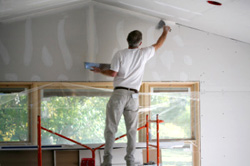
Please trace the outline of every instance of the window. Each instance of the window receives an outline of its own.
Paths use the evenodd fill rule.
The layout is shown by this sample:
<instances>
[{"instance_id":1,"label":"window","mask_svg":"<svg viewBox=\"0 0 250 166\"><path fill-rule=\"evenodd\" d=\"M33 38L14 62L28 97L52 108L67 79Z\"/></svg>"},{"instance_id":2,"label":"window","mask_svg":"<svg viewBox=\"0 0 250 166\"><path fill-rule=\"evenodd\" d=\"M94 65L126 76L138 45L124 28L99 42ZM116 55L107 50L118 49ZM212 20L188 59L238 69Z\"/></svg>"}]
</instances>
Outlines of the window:
<instances>
[{"instance_id":1,"label":"window","mask_svg":"<svg viewBox=\"0 0 250 166\"><path fill-rule=\"evenodd\" d=\"M42 126L60 134L64 135L68 137L84 144L104 143L104 134L106 105L113 89L111 82L66 83L60 82L48 83L44 82L28 83L16 83L0 83L0 143L19 143L36 145L37 139L37 115L41 115L41 122ZM166 121L160 124L160 139L162 147L162 157L163 165L170 166L176 165L195 166L200 166L200 134L199 111L199 82L159 82L144 82L141 87L140 96L139 128L146 124L145 118L148 113L153 121L158 113L160 119ZM71 142L42 130L42 144L46 145L59 144L72 144ZM126 133L125 123L122 116L118 129L117 137ZM145 130L140 130L138 136L138 142L146 142L146 137ZM155 124L151 123L152 142L156 137ZM126 143L126 136L124 138L116 142Z\"/></svg>"},{"instance_id":2,"label":"window","mask_svg":"<svg viewBox=\"0 0 250 166\"><path fill-rule=\"evenodd\" d=\"M193 160L192 153L193 153L189 146L185 148L168 148L162 149L162 162L164 166L193 166Z\"/></svg>"},{"instance_id":3,"label":"window","mask_svg":"<svg viewBox=\"0 0 250 166\"><path fill-rule=\"evenodd\" d=\"M141 114L140 119L145 118L145 114L149 114L151 120L155 120L157 113L160 120L164 120L164 123L160 123L159 127L160 139L162 146L162 159L163 165L168 166L182 165L189 166L196 166L200 165L200 155L199 151L200 147L199 122L199 82L193 82L186 83L176 82L178 83L168 82L164 83L164 82L157 83L153 82L146 82L142 84L142 89L145 93L141 97L142 108L143 107L148 109ZM155 141L156 137L156 123L150 123L152 141ZM140 141L145 141L145 131L140 132Z\"/></svg>"},{"instance_id":4,"label":"window","mask_svg":"<svg viewBox=\"0 0 250 166\"><path fill-rule=\"evenodd\" d=\"M180 88L174 88L176 87L168 88L152 87L151 90L152 93L150 97L151 97L150 103L151 107L150 114L151 120L156 119L156 115L158 114L160 119L165 122L160 124L160 140L183 139L192 139L191 116L191 97L190 88L186 87ZM153 139L157 138L155 130L151 130L154 131L152 134ZM151 123L151 128L156 128L155 123Z\"/></svg>"},{"instance_id":5,"label":"window","mask_svg":"<svg viewBox=\"0 0 250 166\"><path fill-rule=\"evenodd\" d=\"M30 135L29 106L29 95L26 91L28 87L8 86L0 86L0 143L5 142L14 143L25 142L29 142L30 140Z\"/></svg>"},{"instance_id":6,"label":"window","mask_svg":"<svg viewBox=\"0 0 250 166\"><path fill-rule=\"evenodd\" d=\"M84 144L105 143L104 136L106 105L113 90L107 89L99 89L95 87L92 88L82 85L67 84L56 88L51 86L46 87L41 90L41 122L42 126L46 128ZM50 133L42 130L42 144L46 145L57 144L73 144L73 143ZM120 122L116 136L123 135L126 131L124 119L122 118ZM116 141L118 142L126 142L126 138Z\"/></svg>"}]
</instances>

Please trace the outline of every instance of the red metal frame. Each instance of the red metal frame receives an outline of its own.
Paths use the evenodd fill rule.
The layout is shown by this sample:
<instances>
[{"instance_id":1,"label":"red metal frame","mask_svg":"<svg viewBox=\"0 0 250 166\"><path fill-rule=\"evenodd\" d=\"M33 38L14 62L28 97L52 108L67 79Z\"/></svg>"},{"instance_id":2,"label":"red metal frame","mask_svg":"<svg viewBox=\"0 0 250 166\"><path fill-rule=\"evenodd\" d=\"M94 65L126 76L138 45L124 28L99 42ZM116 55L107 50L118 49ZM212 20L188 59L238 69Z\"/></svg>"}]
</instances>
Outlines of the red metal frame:
<instances>
[{"instance_id":1,"label":"red metal frame","mask_svg":"<svg viewBox=\"0 0 250 166\"><path fill-rule=\"evenodd\" d=\"M159 154L159 123L165 122L163 121L158 119L158 115L157 114L157 119L158 120L154 121L149 120L148 115L146 115L146 124L143 126L138 128L137 131L142 130L140 129L146 128L146 135L147 139L146 143L147 155L147 162L149 162L149 146L151 146L157 148L157 165L159 166L160 157ZM38 132L38 166L42 166L42 155L41 138L41 129L53 134L54 134L67 140L91 150L92 154L92 159L96 160L95 159L95 152L98 148L99 149L106 145L104 144L103 144L95 148L92 148L88 146L74 140L60 134L48 129L41 126L41 118L42 117L38 116L38 126L37 124ZM157 124L157 146L149 144L149 126L150 122L156 122ZM126 136L126 134L120 136L115 139L116 140L120 139Z\"/></svg>"},{"instance_id":2,"label":"red metal frame","mask_svg":"<svg viewBox=\"0 0 250 166\"><path fill-rule=\"evenodd\" d=\"M149 161L149 119L147 114L146 117L146 150L147 156L146 154L147 158L147 164Z\"/></svg>"},{"instance_id":3,"label":"red metal frame","mask_svg":"<svg viewBox=\"0 0 250 166\"><path fill-rule=\"evenodd\" d=\"M42 154L41 139L41 118L39 114L38 119L37 125L38 131L37 129L38 137L38 166L42 166Z\"/></svg>"},{"instance_id":4,"label":"red metal frame","mask_svg":"<svg viewBox=\"0 0 250 166\"><path fill-rule=\"evenodd\" d=\"M147 156L146 154L147 158L147 164L149 161L149 146L156 148L157 148L157 166L161 165L160 164L160 150L159 139L160 141L159 134L159 123L163 123L164 122L163 120L159 120L159 117L157 113L156 120L149 120L149 118L147 114L146 117L146 138L147 138L146 142ZM150 123L156 123L157 125L157 130L156 128L157 134L157 145L155 145L149 144L149 127Z\"/></svg>"}]
</instances>

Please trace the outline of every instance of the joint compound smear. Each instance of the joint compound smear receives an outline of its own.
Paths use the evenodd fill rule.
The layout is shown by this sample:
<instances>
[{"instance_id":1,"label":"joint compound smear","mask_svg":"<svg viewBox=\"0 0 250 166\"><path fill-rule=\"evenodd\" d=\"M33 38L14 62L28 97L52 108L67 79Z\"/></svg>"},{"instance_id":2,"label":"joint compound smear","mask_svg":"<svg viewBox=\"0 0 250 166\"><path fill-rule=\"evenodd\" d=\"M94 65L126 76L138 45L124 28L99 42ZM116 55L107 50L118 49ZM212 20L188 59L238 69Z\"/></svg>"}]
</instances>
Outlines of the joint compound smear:
<instances>
[{"instance_id":1,"label":"joint compound smear","mask_svg":"<svg viewBox=\"0 0 250 166\"><path fill-rule=\"evenodd\" d=\"M151 26L147 31L147 40L145 44L148 45L152 44L152 41L155 41L154 37L155 36L151 34L154 34L155 28L155 26Z\"/></svg>"},{"instance_id":2,"label":"joint compound smear","mask_svg":"<svg viewBox=\"0 0 250 166\"><path fill-rule=\"evenodd\" d=\"M171 68L171 67L174 62L174 56L172 51L165 51L164 53L160 55L160 58L163 64L166 64L166 66L170 72Z\"/></svg>"},{"instance_id":3,"label":"joint compound smear","mask_svg":"<svg viewBox=\"0 0 250 166\"><path fill-rule=\"evenodd\" d=\"M45 66L51 67L53 64L53 60L51 55L48 50L46 46L44 46L42 50L42 60Z\"/></svg>"},{"instance_id":4,"label":"joint compound smear","mask_svg":"<svg viewBox=\"0 0 250 166\"><path fill-rule=\"evenodd\" d=\"M3 44L1 40L0 41L0 55L4 63L4 64L8 65L10 62L10 58L9 54L7 50Z\"/></svg>"},{"instance_id":5,"label":"joint compound smear","mask_svg":"<svg viewBox=\"0 0 250 166\"><path fill-rule=\"evenodd\" d=\"M187 81L188 80L188 76L185 72L181 72L180 75L180 81Z\"/></svg>"},{"instance_id":6,"label":"joint compound smear","mask_svg":"<svg viewBox=\"0 0 250 166\"><path fill-rule=\"evenodd\" d=\"M64 19L60 21L58 25L58 39L59 45L62 55L62 56L66 69L69 70L71 69L73 64L72 59L72 57L68 48L66 41L64 29L65 21L65 19Z\"/></svg>"},{"instance_id":7,"label":"joint compound smear","mask_svg":"<svg viewBox=\"0 0 250 166\"><path fill-rule=\"evenodd\" d=\"M191 64L192 66L193 61L192 63L192 58L189 56L184 56L184 62L185 64L190 66Z\"/></svg>"},{"instance_id":8,"label":"joint compound smear","mask_svg":"<svg viewBox=\"0 0 250 166\"><path fill-rule=\"evenodd\" d=\"M18 78L16 74L12 73L7 73L9 74L5 74L5 80L8 81L18 81Z\"/></svg>"},{"instance_id":9,"label":"joint compound smear","mask_svg":"<svg viewBox=\"0 0 250 166\"><path fill-rule=\"evenodd\" d=\"M95 62L96 60L96 56L98 52L98 42L97 35L96 24L94 10L92 5L90 5L87 14L87 18L86 23L87 27L87 37L88 51L88 55L86 60L91 62Z\"/></svg>"},{"instance_id":10,"label":"joint compound smear","mask_svg":"<svg viewBox=\"0 0 250 166\"><path fill-rule=\"evenodd\" d=\"M35 75L34 74L31 78L31 81L41 81L41 78L39 76Z\"/></svg>"},{"instance_id":11,"label":"joint compound smear","mask_svg":"<svg viewBox=\"0 0 250 166\"><path fill-rule=\"evenodd\" d=\"M58 80L61 81L68 81L69 80L67 76L63 74L61 74L58 76Z\"/></svg>"},{"instance_id":12,"label":"joint compound smear","mask_svg":"<svg viewBox=\"0 0 250 166\"><path fill-rule=\"evenodd\" d=\"M25 29L25 45L24 60L24 65L26 66L30 65L32 59L33 53L33 46L32 31L32 21L30 18L26 20Z\"/></svg>"},{"instance_id":13,"label":"joint compound smear","mask_svg":"<svg viewBox=\"0 0 250 166\"><path fill-rule=\"evenodd\" d=\"M161 81L161 75L157 72L152 72L152 74L154 81Z\"/></svg>"},{"instance_id":14,"label":"joint compound smear","mask_svg":"<svg viewBox=\"0 0 250 166\"><path fill-rule=\"evenodd\" d=\"M184 43L182 39L179 35L177 35L173 37L173 39L178 46L183 47L184 47Z\"/></svg>"},{"instance_id":15,"label":"joint compound smear","mask_svg":"<svg viewBox=\"0 0 250 166\"><path fill-rule=\"evenodd\" d=\"M126 43L124 42L127 42L123 39L127 39L126 38L124 34L124 21L120 21L117 25L116 30L116 34L117 38L120 48L123 48Z\"/></svg>"}]
</instances>

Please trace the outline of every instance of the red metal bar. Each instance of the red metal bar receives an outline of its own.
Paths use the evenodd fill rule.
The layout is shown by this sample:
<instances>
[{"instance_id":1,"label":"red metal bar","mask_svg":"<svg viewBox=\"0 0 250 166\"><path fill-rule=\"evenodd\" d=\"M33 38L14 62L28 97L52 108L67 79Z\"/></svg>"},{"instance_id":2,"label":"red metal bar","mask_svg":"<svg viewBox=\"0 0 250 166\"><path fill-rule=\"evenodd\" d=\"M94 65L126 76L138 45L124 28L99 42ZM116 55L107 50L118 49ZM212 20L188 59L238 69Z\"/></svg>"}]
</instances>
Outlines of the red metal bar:
<instances>
[{"instance_id":1,"label":"red metal bar","mask_svg":"<svg viewBox=\"0 0 250 166\"><path fill-rule=\"evenodd\" d=\"M128 135L126 134L120 136L116 138L115 137L115 141L124 137ZM137 129L138 131L146 127L147 126L143 126Z\"/></svg>"},{"instance_id":2,"label":"red metal bar","mask_svg":"<svg viewBox=\"0 0 250 166\"><path fill-rule=\"evenodd\" d=\"M149 146L156 148L157 148L157 145L155 145L149 144Z\"/></svg>"},{"instance_id":3,"label":"red metal bar","mask_svg":"<svg viewBox=\"0 0 250 166\"><path fill-rule=\"evenodd\" d=\"M56 135L70 141L75 143L88 149L92 151L92 148L88 147L89 146L80 143L67 137L60 134L52 131L52 130L47 129L41 126L41 130L42 129L46 131Z\"/></svg>"},{"instance_id":4,"label":"red metal bar","mask_svg":"<svg viewBox=\"0 0 250 166\"><path fill-rule=\"evenodd\" d=\"M92 158L96 159L95 158L95 152L96 150L101 148L102 147L106 145L104 144L103 144L98 147L93 149L85 145L71 139L58 133L54 132L51 130L45 128L41 126L41 130L42 129L46 131L56 135L63 138L75 143L88 149L91 150L92 154ZM122 138L126 136L128 134L123 134L125 135L122 135L116 138L115 140L121 139ZM143 126L137 129L138 131L144 128L146 128L146 126L147 125Z\"/></svg>"},{"instance_id":5,"label":"red metal bar","mask_svg":"<svg viewBox=\"0 0 250 166\"><path fill-rule=\"evenodd\" d=\"M100 145L100 146L95 148L94 151L103 147L104 146L106 145L104 144ZM146 125L138 128L137 127L137 131L142 130L140 129L146 128ZM117 140L124 137L125 136L127 135L125 134L123 135L118 137L114 140Z\"/></svg>"},{"instance_id":6,"label":"red metal bar","mask_svg":"<svg viewBox=\"0 0 250 166\"><path fill-rule=\"evenodd\" d=\"M157 166L159 166L160 160L160 153L159 140L159 118L157 113Z\"/></svg>"},{"instance_id":7,"label":"red metal bar","mask_svg":"<svg viewBox=\"0 0 250 166\"><path fill-rule=\"evenodd\" d=\"M105 144L103 144L98 147L94 148L92 152L92 155L93 157L93 153L98 149L103 148L101 147L105 146ZM120 136L116 138L115 137L115 141L122 138L126 136L128 134L125 134ZM146 127L144 126L142 127L141 128L141 129ZM137 131L139 129L138 127Z\"/></svg>"},{"instance_id":8,"label":"red metal bar","mask_svg":"<svg viewBox=\"0 0 250 166\"><path fill-rule=\"evenodd\" d=\"M164 123L164 120L158 120L159 123ZM150 120L150 122L154 122L157 123L157 120Z\"/></svg>"},{"instance_id":9,"label":"red metal bar","mask_svg":"<svg viewBox=\"0 0 250 166\"><path fill-rule=\"evenodd\" d=\"M46 131L56 135L63 138L75 143L88 149L91 150L92 154L92 158L95 158L95 151L98 149L102 148L102 147L106 145L104 144L103 144L98 147L93 149L89 147L86 145L80 143L69 138L58 133L54 132L51 130L45 128L41 126L41 130L42 129ZM116 140L120 139L126 136L126 134L125 134L121 136L120 136L115 139ZM146 126L147 125L143 126L137 129L138 131L146 127Z\"/></svg>"},{"instance_id":10,"label":"red metal bar","mask_svg":"<svg viewBox=\"0 0 250 166\"><path fill-rule=\"evenodd\" d=\"M128 134L125 134L120 136L116 138L115 137L115 141L122 138L126 136Z\"/></svg>"},{"instance_id":11,"label":"red metal bar","mask_svg":"<svg viewBox=\"0 0 250 166\"><path fill-rule=\"evenodd\" d=\"M144 128L146 128L146 124L145 126L140 127L136 130L138 131Z\"/></svg>"},{"instance_id":12,"label":"red metal bar","mask_svg":"<svg viewBox=\"0 0 250 166\"><path fill-rule=\"evenodd\" d=\"M37 130L38 144L38 166L42 166L42 155L41 140L41 119L40 115L38 115L37 124Z\"/></svg>"},{"instance_id":13,"label":"red metal bar","mask_svg":"<svg viewBox=\"0 0 250 166\"><path fill-rule=\"evenodd\" d=\"M104 144L100 145L100 146L95 148L94 150L96 150L101 148L106 145Z\"/></svg>"},{"instance_id":14,"label":"red metal bar","mask_svg":"<svg viewBox=\"0 0 250 166\"><path fill-rule=\"evenodd\" d=\"M104 146L106 145L104 144L103 144L99 146L95 148L94 147L94 151L103 147ZM126 136L126 134L120 136L116 138L115 137L115 141L122 138Z\"/></svg>"},{"instance_id":15,"label":"red metal bar","mask_svg":"<svg viewBox=\"0 0 250 166\"><path fill-rule=\"evenodd\" d=\"M96 160L95 159L95 149L91 149L92 155L92 159Z\"/></svg>"},{"instance_id":16,"label":"red metal bar","mask_svg":"<svg viewBox=\"0 0 250 166\"><path fill-rule=\"evenodd\" d=\"M146 118L146 151L147 155L146 153L147 159L147 164L149 161L149 118L147 113Z\"/></svg>"}]
</instances>

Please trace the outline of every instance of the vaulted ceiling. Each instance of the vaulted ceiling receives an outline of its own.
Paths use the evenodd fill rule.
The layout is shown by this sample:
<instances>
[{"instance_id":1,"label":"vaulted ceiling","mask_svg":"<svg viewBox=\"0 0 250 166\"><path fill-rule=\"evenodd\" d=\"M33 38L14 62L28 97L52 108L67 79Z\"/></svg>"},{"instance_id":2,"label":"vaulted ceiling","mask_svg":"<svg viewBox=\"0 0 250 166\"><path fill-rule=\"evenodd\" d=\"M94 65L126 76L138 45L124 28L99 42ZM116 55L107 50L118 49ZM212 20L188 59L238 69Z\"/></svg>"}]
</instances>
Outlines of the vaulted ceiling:
<instances>
[{"instance_id":1,"label":"vaulted ceiling","mask_svg":"<svg viewBox=\"0 0 250 166\"><path fill-rule=\"evenodd\" d=\"M64 8L71 7L80 3L85 3L87 4L92 2L97 3L101 3L132 11L141 13L161 19L168 20L180 25L215 34L250 44L250 0L218 0L217 2L222 3L219 6L210 4L205 0L38 0L0 0L0 22L7 22L23 16L32 15L36 13L48 12L49 10L53 10L59 8Z\"/></svg>"}]
</instances>

